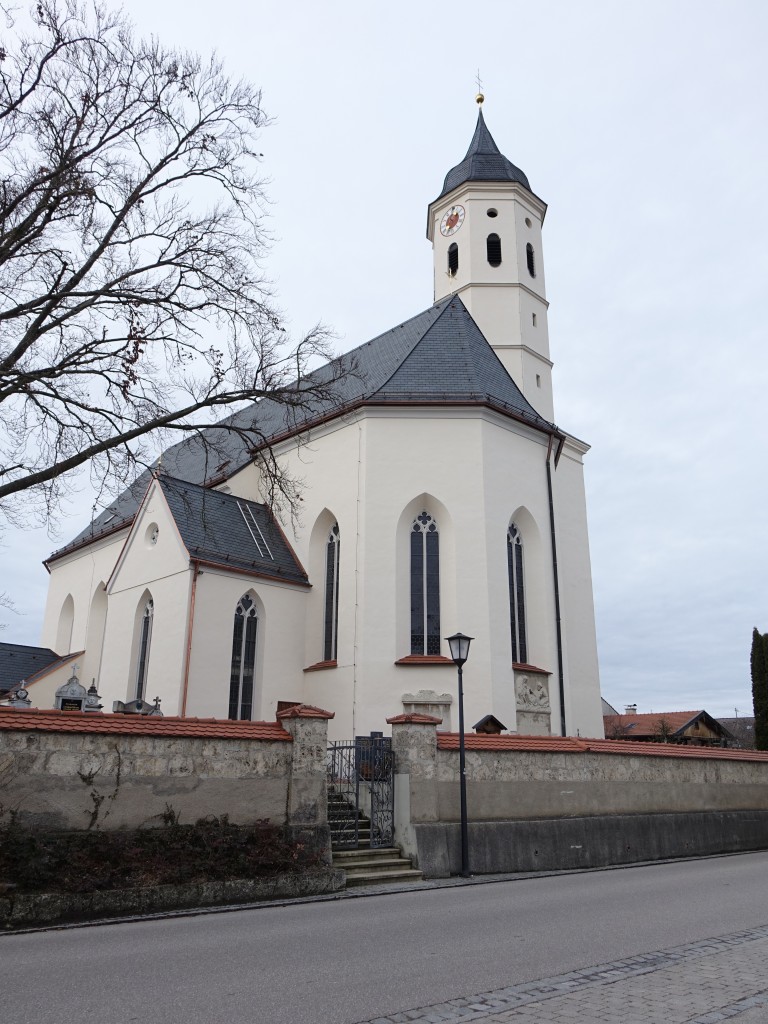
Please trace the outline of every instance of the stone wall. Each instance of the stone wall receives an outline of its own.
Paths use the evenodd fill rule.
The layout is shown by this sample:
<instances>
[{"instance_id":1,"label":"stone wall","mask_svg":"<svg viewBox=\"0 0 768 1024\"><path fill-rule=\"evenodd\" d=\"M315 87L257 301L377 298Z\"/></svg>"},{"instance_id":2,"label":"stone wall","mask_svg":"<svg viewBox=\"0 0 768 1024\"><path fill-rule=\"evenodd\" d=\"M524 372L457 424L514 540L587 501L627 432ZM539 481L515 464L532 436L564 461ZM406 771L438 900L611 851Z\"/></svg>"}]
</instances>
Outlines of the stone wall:
<instances>
[{"instance_id":1,"label":"stone wall","mask_svg":"<svg viewBox=\"0 0 768 1024\"><path fill-rule=\"evenodd\" d=\"M125 829L149 827L173 820L190 824L202 817L227 815L232 823L250 823L263 819L301 829L322 828L327 832L325 754L328 713L303 706L282 713L283 722L263 723L115 715L86 715L82 713L0 708L0 824L14 819L24 826L45 829Z\"/></svg>"},{"instance_id":2,"label":"stone wall","mask_svg":"<svg viewBox=\"0 0 768 1024\"><path fill-rule=\"evenodd\" d=\"M466 737L467 804L475 872L511 871L560 868L768 847L768 754L752 751L555 737L470 735ZM396 839L428 875L442 875L458 869L459 775L458 735L436 733L434 721L425 716L405 715L391 720L396 761Z\"/></svg>"}]
</instances>

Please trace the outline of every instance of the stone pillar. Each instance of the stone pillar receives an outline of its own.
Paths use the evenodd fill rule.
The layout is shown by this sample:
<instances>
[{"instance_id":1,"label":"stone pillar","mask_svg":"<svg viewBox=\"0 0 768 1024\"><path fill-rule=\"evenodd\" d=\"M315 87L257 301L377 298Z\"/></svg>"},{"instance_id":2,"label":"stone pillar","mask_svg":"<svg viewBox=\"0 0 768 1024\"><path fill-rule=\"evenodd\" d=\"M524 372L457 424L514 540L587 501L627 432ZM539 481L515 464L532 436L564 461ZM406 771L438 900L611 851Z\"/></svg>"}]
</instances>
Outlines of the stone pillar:
<instances>
[{"instance_id":1,"label":"stone pillar","mask_svg":"<svg viewBox=\"0 0 768 1024\"><path fill-rule=\"evenodd\" d=\"M413 825L417 822L438 821L437 785L437 727L442 721L437 717L419 713L400 714L386 720L392 727L392 742L395 770L394 783L395 787L394 800L395 804L394 825L395 842L418 866L418 847Z\"/></svg>"},{"instance_id":2,"label":"stone pillar","mask_svg":"<svg viewBox=\"0 0 768 1024\"><path fill-rule=\"evenodd\" d=\"M316 846L326 863L330 863L330 832L327 820L327 788L326 769L328 720L334 718L336 714L304 704L291 707L277 714L277 719L292 736L292 759L287 793L286 822L295 840Z\"/></svg>"}]
</instances>

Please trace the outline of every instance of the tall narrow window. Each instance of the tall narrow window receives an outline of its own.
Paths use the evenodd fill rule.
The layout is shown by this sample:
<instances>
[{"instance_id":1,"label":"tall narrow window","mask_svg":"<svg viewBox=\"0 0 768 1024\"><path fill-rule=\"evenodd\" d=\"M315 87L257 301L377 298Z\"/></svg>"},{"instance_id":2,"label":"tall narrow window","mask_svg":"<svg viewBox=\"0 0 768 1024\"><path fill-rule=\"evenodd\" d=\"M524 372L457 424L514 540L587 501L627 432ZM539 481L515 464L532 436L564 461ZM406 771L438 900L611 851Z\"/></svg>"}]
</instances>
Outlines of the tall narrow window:
<instances>
[{"instance_id":1,"label":"tall narrow window","mask_svg":"<svg viewBox=\"0 0 768 1024\"><path fill-rule=\"evenodd\" d=\"M337 656L338 613L339 599L339 575L340 543L339 526L336 522L330 532L327 543L326 552L326 571L324 619L324 661L336 660Z\"/></svg>"},{"instance_id":2,"label":"tall narrow window","mask_svg":"<svg viewBox=\"0 0 768 1024\"><path fill-rule=\"evenodd\" d=\"M413 522L410 540L411 600L411 655L440 655L439 540L438 528L434 519L427 511L422 511Z\"/></svg>"},{"instance_id":3,"label":"tall narrow window","mask_svg":"<svg viewBox=\"0 0 768 1024\"><path fill-rule=\"evenodd\" d=\"M531 243L527 243L526 247L527 265L530 276L534 277L536 276L534 251Z\"/></svg>"},{"instance_id":4,"label":"tall narrow window","mask_svg":"<svg viewBox=\"0 0 768 1024\"><path fill-rule=\"evenodd\" d=\"M499 234L493 233L488 235L487 240L487 255L488 263L494 267L498 267L502 263L501 242Z\"/></svg>"},{"instance_id":5,"label":"tall narrow window","mask_svg":"<svg viewBox=\"0 0 768 1024\"><path fill-rule=\"evenodd\" d=\"M511 637L512 645L512 661L516 663L527 663L527 651L525 611L525 597L523 567L523 554L522 541L518 530L514 523L508 529L507 542Z\"/></svg>"},{"instance_id":6,"label":"tall narrow window","mask_svg":"<svg viewBox=\"0 0 768 1024\"><path fill-rule=\"evenodd\" d=\"M136 680L136 700L145 700L145 691L147 678L153 619L153 599L148 599L142 616L140 628Z\"/></svg>"},{"instance_id":7,"label":"tall narrow window","mask_svg":"<svg viewBox=\"0 0 768 1024\"><path fill-rule=\"evenodd\" d=\"M448 274L451 276L455 276L458 270L459 264L459 259L458 246L455 242L450 244L448 251Z\"/></svg>"},{"instance_id":8,"label":"tall narrow window","mask_svg":"<svg viewBox=\"0 0 768 1024\"><path fill-rule=\"evenodd\" d=\"M240 600L235 611L233 633L230 681L229 712L227 716L231 719L251 720L252 714L257 632L258 619L252 598L246 594Z\"/></svg>"}]
</instances>

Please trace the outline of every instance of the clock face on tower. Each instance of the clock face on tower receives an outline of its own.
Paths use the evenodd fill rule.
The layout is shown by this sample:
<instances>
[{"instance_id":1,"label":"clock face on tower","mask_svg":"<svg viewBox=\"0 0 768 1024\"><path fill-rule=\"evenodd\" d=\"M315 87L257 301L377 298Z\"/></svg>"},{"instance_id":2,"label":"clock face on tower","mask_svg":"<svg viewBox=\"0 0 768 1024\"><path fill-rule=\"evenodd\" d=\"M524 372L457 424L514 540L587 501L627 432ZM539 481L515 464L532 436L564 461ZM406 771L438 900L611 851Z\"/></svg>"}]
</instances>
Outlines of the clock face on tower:
<instances>
[{"instance_id":1,"label":"clock face on tower","mask_svg":"<svg viewBox=\"0 0 768 1024\"><path fill-rule=\"evenodd\" d=\"M450 236L456 233L460 228L463 222L465 215L465 210L463 206L459 205L454 205L446 212L441 221L440 226L440 230L443 236Z\"/></svg>"}]
</instances>

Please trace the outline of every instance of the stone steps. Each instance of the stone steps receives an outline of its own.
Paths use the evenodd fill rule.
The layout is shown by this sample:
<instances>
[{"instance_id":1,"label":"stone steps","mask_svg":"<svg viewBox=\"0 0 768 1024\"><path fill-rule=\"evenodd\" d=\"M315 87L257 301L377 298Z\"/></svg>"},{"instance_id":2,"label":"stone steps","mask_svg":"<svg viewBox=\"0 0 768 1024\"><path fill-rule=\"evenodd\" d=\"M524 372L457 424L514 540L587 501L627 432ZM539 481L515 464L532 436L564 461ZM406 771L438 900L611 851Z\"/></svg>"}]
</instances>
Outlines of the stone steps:
<instances>
[{"instance_id":1,"label":"stone steps","mask_svg":"<svg viewBox=\"0 0 768 1024\"><path fill-rule=\"evenodd\" d=\"M411 861L401 855L397 848L365 848L356 850L334 850L333 855L333 867L345 870L347 887L377 884L384 882L398 882L419 881L423 879L422 872L413 868Z\"/></svg>"}]
</instances>

